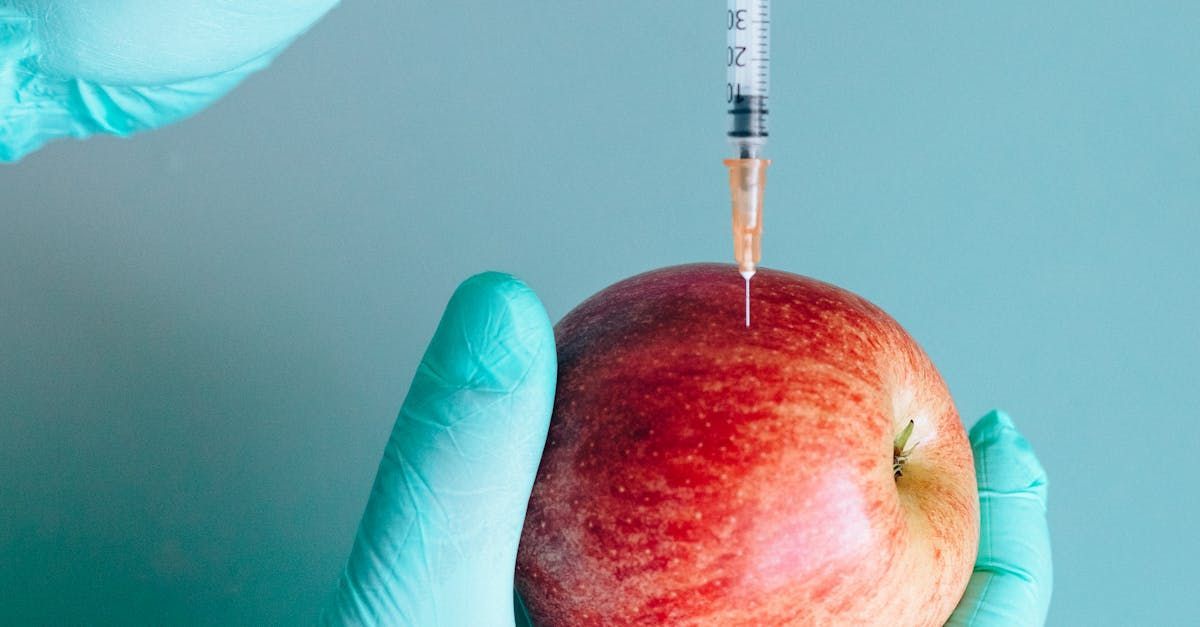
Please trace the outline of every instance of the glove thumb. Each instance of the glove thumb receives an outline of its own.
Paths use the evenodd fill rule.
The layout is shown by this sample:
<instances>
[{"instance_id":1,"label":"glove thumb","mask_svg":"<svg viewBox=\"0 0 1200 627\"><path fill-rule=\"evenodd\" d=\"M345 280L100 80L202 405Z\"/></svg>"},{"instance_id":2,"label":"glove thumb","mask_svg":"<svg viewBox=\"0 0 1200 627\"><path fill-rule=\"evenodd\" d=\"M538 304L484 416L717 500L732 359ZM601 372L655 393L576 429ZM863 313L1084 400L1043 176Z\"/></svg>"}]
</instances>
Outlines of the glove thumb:
<instances>
[{"instance_id":1,"label":"glove thumb","mask_svg":"<svg viewBox=\"0 0 1200 627\"><path fill-rule=\"evenodd\" d=\"M420 625L512 625L514 564L527 503L545 441L553 403L556 373L556 357L553 331L546 312L532 290L511 276L488 272L468 279L455 292L419 367L388 442L349 559L325 622Z\"/></svg>"}]
</instances>

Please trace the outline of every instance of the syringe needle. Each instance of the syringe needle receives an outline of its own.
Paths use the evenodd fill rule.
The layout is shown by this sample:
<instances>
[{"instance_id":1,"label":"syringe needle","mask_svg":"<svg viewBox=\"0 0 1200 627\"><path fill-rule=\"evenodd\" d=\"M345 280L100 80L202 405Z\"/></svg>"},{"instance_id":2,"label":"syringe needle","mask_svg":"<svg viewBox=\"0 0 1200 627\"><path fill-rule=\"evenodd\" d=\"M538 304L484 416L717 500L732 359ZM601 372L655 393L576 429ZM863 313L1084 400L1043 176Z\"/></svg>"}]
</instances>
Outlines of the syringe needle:
<instances>
[{"instance_id":1,"label":"syringe needle","mask_svg":"<svg viewBox=\"0 0 1200 627\"><path fill-rule=\"evenodd\" d=\"M748 329L750 326L751 320L750 297L750 281L753 276L754 272L745 272L741 274L745 280L745 324Z\"/></svg>"}]
</instances>

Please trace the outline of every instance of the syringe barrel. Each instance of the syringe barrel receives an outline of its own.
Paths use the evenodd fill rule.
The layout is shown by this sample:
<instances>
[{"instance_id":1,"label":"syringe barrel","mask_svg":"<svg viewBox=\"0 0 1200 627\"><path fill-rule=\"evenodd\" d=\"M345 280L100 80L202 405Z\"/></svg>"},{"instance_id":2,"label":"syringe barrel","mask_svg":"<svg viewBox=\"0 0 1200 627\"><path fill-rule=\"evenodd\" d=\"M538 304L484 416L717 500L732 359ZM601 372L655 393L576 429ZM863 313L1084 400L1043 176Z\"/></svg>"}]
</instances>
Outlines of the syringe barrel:
<instances>
[{"instance_id":1,"label":"syringe barrel","mask_svg":"<svg viewBox=\"0 0 1200 627\"><path fill-rule=\"evenodd\" d=\"M758 266L761 256L762 220L763 200L766 182L766 170L771 161L764 159L751 158L747 159L728 159L723 162L729 168L732 203L732 217L734 252L735 261L743 273L753 273Z\"/></svg>"},{"instance_id":2,"label":"syringe barrel","mask_svg":"<svg viewBox=\"0 0 1200 627\"><path fill-rule=\"evenodd\" d=\"M758 158L768 135L766 117L768 113L770 16L768 0L727 0L727 48L726 52L727 72L726 98L731 124L728 136L739 158Z\"/></svg>"}]
</instances>

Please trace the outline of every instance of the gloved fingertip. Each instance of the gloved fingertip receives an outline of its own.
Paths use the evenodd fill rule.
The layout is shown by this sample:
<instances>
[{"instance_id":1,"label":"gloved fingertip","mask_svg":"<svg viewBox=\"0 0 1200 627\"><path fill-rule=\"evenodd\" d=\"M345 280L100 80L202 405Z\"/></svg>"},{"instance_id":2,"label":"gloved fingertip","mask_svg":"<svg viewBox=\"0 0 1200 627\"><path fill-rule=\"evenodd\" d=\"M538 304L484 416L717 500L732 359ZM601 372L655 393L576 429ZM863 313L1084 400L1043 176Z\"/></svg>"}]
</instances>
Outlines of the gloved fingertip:
<instances>
[{"instance_id":1,"label":"gloved fingertip","mask_svg":"<svg viewBox=\"0 0 1200 627\"><path fill-rule=\"evenodd\" d=\"M541 306L535 294L523 281L511 274L495 271L487 271L473 275L462 282L456 290L450 301L450 306L455 306L457 302L465 301L469 304L475 304L479 299L488 302L500 299L510 303Z\"/></svg>"},{"instance_id":2,"label":"gloved fingertip","mask_svg":"<svg viewBox=\"0 0 1200 627\"><path fill-rule=\"evenodd\" d=\"M542 304L531 288L512 275L496 272L486 272L469 277L458 287L447 306L441 322L426 353L423 365L434 369L445 386L501 391L509 390L532 376L553 381L556 360L552 325Z\"/></svg>"},{"instance_id":3,"label":"gloved fingertip","mask_svg":"<svg viewBox=\"0 0 1200 627\"><path fill-rule=\"evenodd\" d=\"M998 409L992 409L977 422L974 429L985 429L989 428L996 429L1015 429L1015 425L1010 416L1002 410Z\"/></svg>"},{"instance_id":4,"label":"gloved fingertip","mask_svg":"<svg viewBox=\"0 0 1200 627\"><path fill-rule=\"evenodd\" d=\"M498 271L484 271L471 276L461 283L459 287L481 285L490 288L495 287L502 290L511 289L521 290L529 288L523 282L512 274Z\"/></svg>"},{"instance_id":5,"label":"gloved fingertip","mask_svg":"<svg viewBox=\"0 0 1200 627\"><path fill-rule=\"evenodd\" d=\"M970 431L980 502L980 539L975 571L965 594L948 625L1043 625L1053 585L1050 539L1046 516L1047 477L1029 442L1023 437L1007 414L994 409L979 420Z\"/></svg>"},{"instance_id":6,"label":"gloved fingertip","mask_svg":"<svg viewBox=\"0 0 1200 627\"><path fill-rule=\"evenodd\" d=\"M980 491L1007 493L1016 492L1028 492L1044 502L1046 496L1047 476L1030 443L1017 429L1008 414L999 410L992 410L978 421L971 429L969 436L976 462L976 473Z\"/></svg>"}]
</instances>

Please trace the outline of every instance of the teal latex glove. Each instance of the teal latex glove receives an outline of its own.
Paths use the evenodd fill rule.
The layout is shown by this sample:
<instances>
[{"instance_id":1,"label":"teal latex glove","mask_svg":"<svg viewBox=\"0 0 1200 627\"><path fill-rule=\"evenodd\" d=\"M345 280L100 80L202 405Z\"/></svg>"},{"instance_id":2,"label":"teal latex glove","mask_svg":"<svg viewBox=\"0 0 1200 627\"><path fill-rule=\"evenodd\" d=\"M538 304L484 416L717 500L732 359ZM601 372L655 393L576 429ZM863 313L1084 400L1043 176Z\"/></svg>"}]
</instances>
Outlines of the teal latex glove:
<instances>
[{"instance_id":1,"label":"teal latex glove","mask_svg":"<svg viewBox=\"0 0 1200 627\"><path fill-rule=\"evenodd\" d=\"M105 133L122 135L162 126L195 113L233 88L249 74L266 66L274 57L332 7L337 0L257 0L253 2L231 2L227 0L0 0L0 161L15 161L51 139Z\"/></svg>"},{"instance_id":2,"label":"teal latex glove","mask_svg":"<svg viewBox=\"0 0 1200 627\"><path fill-rule=\"evenodd\" d=\"M1018 433L1009 417L1002 412L992 411L979 420L969 433L974 455L980 502L981 538L975 568L964 596L947 624L953 626L994 627L1041 625L1045 622L1052 590L1051 548L1046 516L1047 476L1028 442Z\"/></svg>"},{"instance_id":3,"label":"teal latex glove","mask_svg":"<svg viewBox=\"0 0 1200 627\"><path fill-rule=\"evenodd\" d=\"M512 277L491 273L470 278L456 291L422 361L389 440L349 559L325 623L450 626L528 625L528 621L513 591L515 560L527 504L548 429L556 377L556 358L552 326L533 291ZM949 624L982 627L1043 624L1051 590L1050 553L1045 514L1045 475L1029 446L1004 414L992 411L971 430L981 502L981 539L975 574Z\"/></svg>"},{"instance_id":4,"label":"teal latex glove","mask_svg":"<svg viewBox=\"0 0 1200 627\"><path fill-rule=\"evenodd\" d=\"M453 295L418 370L385 449L362 521L333 604L324 617L327 623L473 627L514 624L513 582L516 556L528 500L546 438L554 397L557 363L552 325L541 303L528 287L508 275L488 273L466 280Z\"/></svg>"}]
</instances>

